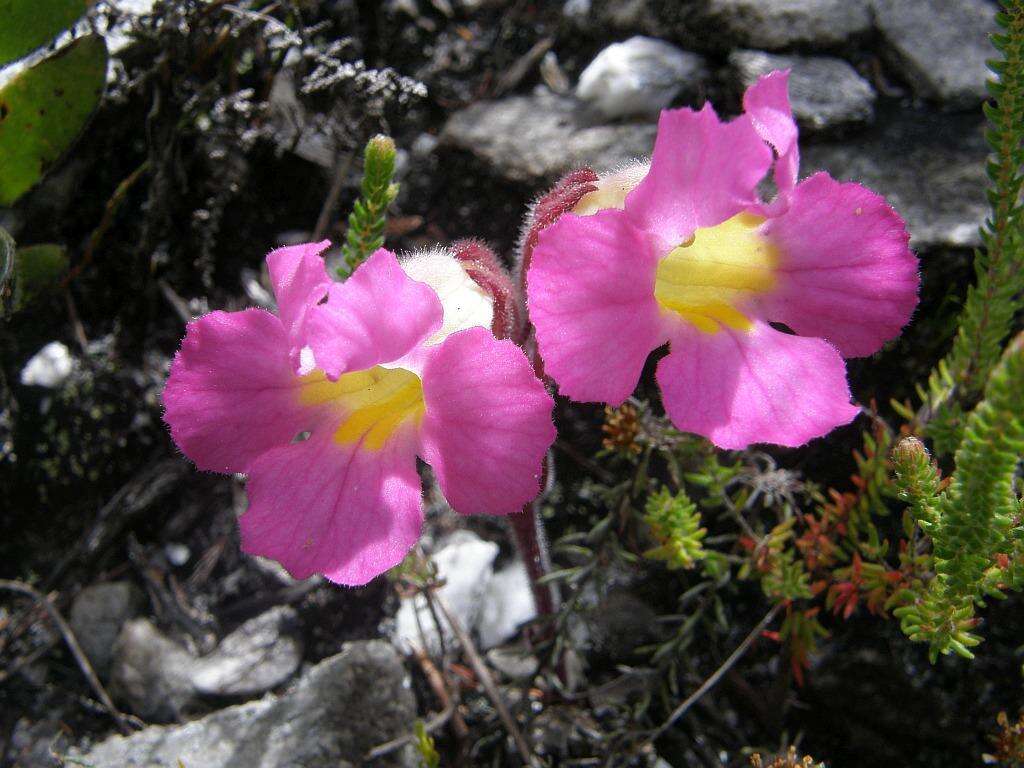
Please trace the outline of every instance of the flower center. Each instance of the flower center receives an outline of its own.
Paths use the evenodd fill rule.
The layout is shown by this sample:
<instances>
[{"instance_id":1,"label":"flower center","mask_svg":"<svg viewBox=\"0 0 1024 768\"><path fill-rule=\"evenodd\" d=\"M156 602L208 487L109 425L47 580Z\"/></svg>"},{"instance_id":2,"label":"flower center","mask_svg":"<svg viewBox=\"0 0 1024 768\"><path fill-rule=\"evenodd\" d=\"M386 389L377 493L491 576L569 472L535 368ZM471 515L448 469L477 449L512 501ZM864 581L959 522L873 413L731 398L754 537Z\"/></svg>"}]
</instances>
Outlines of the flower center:
<instances>
[{"instance_id":1,"label":"flower center","mask_svg":"<svg viewBox=\"0 0 1024 768\"><path fill-rule=\"evenodd\" d=\"M775 283L775 267L778 262L776 249L756 231L765 218L748 213L741 213L716 226L698 229L691 240L673 249L658 263L655 286L655 297L662 307L678 314L703 332L716 333L723 325L740 330L749 330L752 322L739 308L755 294L769 290Z\"/></svg>"},{"instance_id":2,"label":"flower center","mask_svg":"<svg viewBox=\"0 0 1024 768\"><path fill-rule=\"evenodd\" d=\"M301 399L304 405L335 404L344 414L344 420L333 435L336 442L346 445L358 444L369 450L380 450L391 436L403 425L421 420L425 410L421 378L410 371L402 368L388 369L377 366L370 369L343 374L334 382L328 381L322 372L317 371L302 377Z\"/></svg>"}]
</instances>

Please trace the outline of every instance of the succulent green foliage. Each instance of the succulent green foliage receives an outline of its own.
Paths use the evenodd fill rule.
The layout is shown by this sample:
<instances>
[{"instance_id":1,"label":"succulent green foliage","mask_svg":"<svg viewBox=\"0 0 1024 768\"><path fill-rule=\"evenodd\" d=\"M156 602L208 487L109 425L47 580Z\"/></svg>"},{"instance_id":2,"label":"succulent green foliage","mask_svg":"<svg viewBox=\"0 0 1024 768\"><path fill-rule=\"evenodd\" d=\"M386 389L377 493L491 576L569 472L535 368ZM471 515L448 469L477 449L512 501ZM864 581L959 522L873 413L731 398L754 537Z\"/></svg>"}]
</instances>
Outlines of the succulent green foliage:
<instances>
[{"instance_id":1,"label":"succulent green foliage","mask_svg":"<svg viewBox=\"0 0 1024 768\"><path fill-rule=\"evenodd\" d=\"M57 53L20 73L0 89L0 205L10 205L35 184L52 164L71 146L100 100L106 81L107 53L104 39L96 34L77 39Z\"/></svg>"},{"instance_id":2,"label":"succulent green foliage","mask_svg":"<svg viewBox=\"0 0 1024 768\"><path fill-rule=\"evenodd\" d=\"M931 533L938 524L937 498L940 488L940 478L939 473L924 445L917 438L909 437L900 441L893 450L892 459L899 496L910 505L910 512L915 522L927 533Z\"/></svg>"},{"instance_id":3,"label":"succulent green foliage","mask_svg":"<svg viewBox=\"0 0 1024 768\"><path fill-rule=\"evenodd\" d=\"M924 402L928 436L933 438L937 453L948 454L958 445L969 412L980 396L990 372L999 359L1003 342L1011 331L1014 314L1024 306L1024 212L1020 197L1024 159L1024 1L1004 0L1002 12L996 16L1003 34L993 35L992 42L1002 57L989 63L999 80L990 80L988 86L993 100L984 106L990 128L985 136L994 154L986 169L993 185L988 192L992 213L982 230L984 249L975 255L976 283L969 290L952 349L931 375L927 389L921 392Z\"/></svg>"},{"instance_id":4,"label":"succulent green foliage","mask_svg":"<svg viewBox=\"0 0 1024 768\"><path fill-rule=\"evenodd\" d=\"M741 579L758 578L765 595L774 601L789 601L811 598L810 577L804 563L793 546L796 518L788 517L780 522L757 541L748 542L752 557L739 568L738 575Z\"/></svg>"},{"instance_id":5,"label":"succulent green foliage","mask_svg":"<svg viewBox=\"0 0 1024 768\"><path fill-rule=\"evenodd\" d=\"M415 722L415 746L419 755L422 768L439 768L440 764L440 756L435 746L434 739L427 733L425 725L420 719Z\"/></svg>"},{"instance_id":6,"label":"succulent green foliage","mask_svg":"<svg viewBox=\"0 0 1024 768\"><path fill-rule=\"evenodd\" d=\"M13 307L16 312L45 292L53 288L68 266L68 257L64 247L54 244L40 244L21 248L16 251L15 262L15 281Z\"/></svg>"},{"instance_id":7,"label":"succulent green foliage","mask_svg":"<svg viewBox=\"0 0 1024 768\"><path fill-rule=\"evenodd\" d=\"M644 556L649 559L664 561L670 570L691 568L706 556L702 542L708 530L701 526L701 516L696 506L683 491L673 495L663 487L659 492L651 495L646 502L646 512L643 518L658 546L644 552Z\"/></svg>"},{"instance_id":8,"label":"succulent green foliage","mask_svg":"<svg viewBox=\"0 0 1024 768\"><path fill-rule=\"evenodd\" d=\"M388 207L398 194L399 185L393 181L395 168L396 150L394 142L389 136L377 135L367 143L364 155L364 168L360 194L349 217L345 243L342 250L348 275L377 249L383 246Z\"/></svg>"},{"instance_id":9,"label":"succulent green foliage","mask_svg":"<svg viewBox=\"0 0 1024 768\"><path fill-rule=\"evenodd\" d=\"M60 32L69 27L86 12L89 4L86 0L0 0L0 19L4 20L0 28L0 67L51 41Z\"/></svg>"},{"instance_id":10,"label":"succulent green foliage","mask_svg":"<svg viewBox=\"0 0 1024 768\"><path fill-rule=\"evenodd\" d=\"M970 648L981 641L970 631L977 623L973 612L986 595L1001 596L1003 587L1020 587L1021 502L1015 486L1016 470L1024 449L1024 333L1011 343L990 376L984 399L967 419L961 444L955 455L956 469L947 488L939 494L935 470L922 446L904 442L894 454L900 491L911 502L922 529L932 540L935 577L916 601L895 611L910 639L929 642L933 660L940 653L955 652L971 658Z\"/></svg>"}]
</instances>

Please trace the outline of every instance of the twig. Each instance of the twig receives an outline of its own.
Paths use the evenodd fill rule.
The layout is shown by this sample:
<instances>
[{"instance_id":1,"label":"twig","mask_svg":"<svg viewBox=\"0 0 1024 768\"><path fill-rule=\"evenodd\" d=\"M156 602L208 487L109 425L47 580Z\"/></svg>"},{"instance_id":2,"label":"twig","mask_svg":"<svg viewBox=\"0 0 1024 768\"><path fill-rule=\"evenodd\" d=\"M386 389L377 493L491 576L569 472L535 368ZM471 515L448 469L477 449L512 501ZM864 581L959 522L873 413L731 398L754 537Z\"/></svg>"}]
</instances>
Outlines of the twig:
<instances>
[{"instance_id":1,"label":"twig","mask_svg":"<svg viewBox=\"0 0 1024 768\"><path fill-rule=\"evenodd\" d=\"M271 607L278 605L289 604L297 602L323 585L323 581L318 576L283 587L273 592L265 593L260 593L227 606L218 614L222 623L239 620L258 614ZM190 586L196 587L190 580Z\"/></svg>"},{"instance_id":2,"label":"twig","mask_svg":"<svg viewBox=\"0 0 1024 768\"><path fill-rule=\"evenodd\" d=\"M510 713L487 667L480 656L472 640L457 618L450 612L442 599L429 588L425 592L429 601L433 599L462 646L464 652L514 743L524 764L531 767L536 765L529 746L525 740Z\"/></svg>"},{"instance_id":3,"label":"twig","mask_svg":"<svg viewBox=\"0 0 1024 768\"><path fill-rule=\"evenodd\" d=\"M88 339L86 335L70 290L65 290L65 297L69 318L74 336L84 356L88 354Z\"/></svg>"},{"instance_id":4,"label":"twig","mask_svg":"<svg viewBox=\"0 0 1024 768\"><path fill-rule=\"evenodd\" d=\"M349 172L355 153L349 152L343 159L338 162L329 192L321 208L316 224L312 240L316 242L320 241L329 229L331 217L335 209Z\"/></svg>"},{"instance_id":5,"label":"twig","mask_svg":"<svg viewBox=\"0 0 1024 768\"><path fill-rule=\"evenodd\" d=\"M171 489L188 469L188 465L177 459L163 459L151 463L126 483L99 511L87 534L79 538L68 550L44 584L44 590L54 588L67 570L77 558L87 559L95 556L114 539L127 523L128 518L146 509Z\"/></svg>"},{"instance_id":6,"label":"twig","mask_svg":"<svg viewBox=\"0 0 1024 768\"><path fill-rule=\"evenodd\" d=\"M80 260L65 276L61 282L60 287L65 288L92 262L95 251L112 224L116 213L120 207L132 186L150 169L150 163L147 159L139 165L130 175L120 182L106 204L103 215L99 223L90 236Z\"/></svg>"},{"instance_id":7,"label":"twig","mask_svg":"<svg viewBox=\"0 0 1024 768\"><path fill-rule=\"evenodd\" d=\"M194 318L187 302L175 291L173 287L161 277L157 282L158 287L164 297L168 302L185 325L188 325Z\"/></svg>"},{"instance_id":8,"label":"twig","mask_svg":"<svg viewBox=\"0 0 1024 768\"><path fill-rule=\"evenodd\" d=\"M385 756L416 740L415 734L409 734L378 745L369 751L364 757L364 761L368 762ZM455 705L450 703L442 712L433 717L424 724L424 728L427 733L432 733L442 727L455 714Z\"/></svg>"},{"instance_id":9,"label":"twig","mask_svg":"<svg viewBox=\"0 0 1024 768\"><path fill-rule=\"evenodd\" d=\"M698 689L685 700L672 712L668 719L640 744L639 749L642 749L659 738L698 701L718 683L722 676L728 672L746 652L764 629L775 617L783 604L777 602L750 632L738 646L710 677L705 680Z\"/></svg>"},{"instance_id":10,"label":"twig","mask_svg":"<svg viewBox=\"0 0 1024 768\"><path fill-rule=\"evenodd\" d=\"M544 56L554 45L554 38L546 37L538 41L522 56L510 66L506 70L498 79L491 95L498 96L514 89L540 61Z\"/></svg>"},{"instance_id":11,"label":"twig","mask_svg":"<svg viewBox=\"0 0 1024 768\"><path fill-rule=\"evenodd\" d=\"M50 651L56 643L56 639L50 639L38 648L25 656L14 661L8 669L4 670L0 670L0 684L17 674L21 669L28 666Z\"/></svg>"},{"instance_id":12,"label":"twig","mask_svg":"<svg viewBox=\"0 0 1024 768\"><path fill-rule=\"evenodd\" d=\"M452 728L458 740L462 742L468 737L469 730L460 712L455 708L458 703L448 692L449 685L444 675L432 661L426 651L421 649L416 651L414 655L430 686L445 710L452 708Z\"/></svg>"},{"instance_id":13,"label":"twig","mask_svg":"<svg viewBox=\"0 0 1024 768\"><path fill-rule=\"evenodd\" d=\"M603 483L607 485L612 485L615 481L615 475L585 455L570 443L562 439L556 439L554 443L554 447L578 464L582 468L594 475Z\"/></svg>"},{"instance_id":14,"label":"twig","mask_svg":"<svg viewBox=\"0 0 1024 768\"><path fill-rule=\"evenodd\" d=\"M124 734L132 733L124 716L114 705L109 695L97 677L94 670L81 648L73 632L56 608L48 598L31 586L23 582L0 579L0 588L9 591L29 597L43 606L58 629L91 687Z\"/></svg>"}]
</instances>

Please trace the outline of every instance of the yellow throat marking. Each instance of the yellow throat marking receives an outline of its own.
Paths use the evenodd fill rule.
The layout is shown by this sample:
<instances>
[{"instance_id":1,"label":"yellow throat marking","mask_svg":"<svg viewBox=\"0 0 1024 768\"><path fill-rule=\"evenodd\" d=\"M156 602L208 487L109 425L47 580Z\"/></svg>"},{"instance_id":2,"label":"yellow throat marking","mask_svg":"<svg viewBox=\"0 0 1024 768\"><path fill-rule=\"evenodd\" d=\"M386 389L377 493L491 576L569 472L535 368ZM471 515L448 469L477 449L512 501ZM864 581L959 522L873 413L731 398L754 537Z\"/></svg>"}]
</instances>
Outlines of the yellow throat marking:
<instances>
[{"instance_id":1,"label":"yellow throat marking","mask_svg":"<svg viewBox=\"0 0 1024 768\"><path fill-rule=\"evenodd\" d=\"M300 389L300 397L303 405L335 404L345 415L345 419L334 434L334 441L344 445L361 444L363 448L374 451L380 450L395 431L407 423L418 423L425 411L422 383L417 375L403 368L387 369L377 366L370 369L343 374L334 382L328 381L322 372L317 371L302 377L303 383Z\"/></svg>"},{"instance_id":2,"label":"yellow throat marking","mask_svg":"<svg viewBox=\"0 0 1024 768\"><path fill-rule=\"evenodd\" d=\"M765 219L750 213L741 213L716 226L698 229L691 241L675 248L662 258L657 267L654 296L663 308L678 314L703 332L716 334L723 325L740 330L749 330L752 321L737 307L753 294L770 290L775 284L775 268L778 262L777 250L756 230Z\"/></svg>"}]
</instances>

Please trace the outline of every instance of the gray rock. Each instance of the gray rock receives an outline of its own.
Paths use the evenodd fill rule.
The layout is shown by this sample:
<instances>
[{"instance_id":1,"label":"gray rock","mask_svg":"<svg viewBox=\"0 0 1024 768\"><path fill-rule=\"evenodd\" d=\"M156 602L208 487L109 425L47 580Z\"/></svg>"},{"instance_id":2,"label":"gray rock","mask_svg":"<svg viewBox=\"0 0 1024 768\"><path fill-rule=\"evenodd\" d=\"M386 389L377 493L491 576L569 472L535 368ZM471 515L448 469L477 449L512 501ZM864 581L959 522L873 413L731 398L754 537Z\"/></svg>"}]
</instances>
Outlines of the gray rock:
<instances>
[{"instance_id":1,"label":"gray rock","mask_svg":"<svg viewBox=\"0 0 1024 768\"><path fill-rule=\"evenodd\" d=\"M875 93L870 84L860 76L852 66L842 59L822 56L786 56L748 50L737 50L730 55L729 62L735 71L739 83L744 89L756 82L759 77L775 70L790 68L789 91L794 114L801 128L808 132L823 132L871 121L874 114Z\"/></svg>"},{"instance_id":2,"label":"gray rock","mask_svg":"<svg viewBox=\"0 0 1024 768\"><path fill-rule=\"evenodd\" d=\"M807 144L802 147L801 169L805 175L820 169L828 170L836 179L857 181L883 195L907 221L913 247L922 250L939 246L972 247L980 244L979 229L988 211L985 194L988 181L984 165L987 153L980 116L938 115L921 112L905 112L855 139L833 144Z\"/></svg>"},{"instance_id":3,"label":"gray rock","mask_svg":"<svg viewBox=\"0 0 1024 768\"><path fill-rule=\"evenodd\" d=\"M613 589L605 594L598 596L593 607L580 613L570 631L578 648L587 648L592 652L604 655L610 658L622 658L631 654L638 647L660 638L661 633L655 611L628 589Z\"/></svg>"},{"instance_id":4,"label":"gray rock","mask_svg":"<svg viewBox=\"0 0 1024 768\"><path fill-rule=\"evenodd\" d=\"M534 184L554 178L579 165L592 165L597 171L610 170L622 166L630 160L651 153L656 127L650 124L596 125L579 102L573 98L557 96L542 88L530 96L515 96L493 101L481 101L452 115L442 132L441 140L445 145L470 152L493 167L496 173L510 180Z\"/></svg>"},{"instance_id":5,"label":"gray rock","mask_svg":"<svg viewBox=\"0 0 1024 768\"><path fill-rule=\"evenodd\" d=\"M936 247L974 247L980 243L978 229L987 213L985 161L987 154L980 115L931 114L923 110L881 114L873 127L839 143L801 143L803 173L827 169L838 179L860 182L886 196L908 222L914 247L921 249ZM490 102L480 102L452 116L441 141L473 153L506 179L535 184L551 179L573 167L590 163L599 172L623 166L629 159L651 153L656 126L644 124L587 126L575 101L542 92Z\"/></svg>"},{"instance_id":6,"label":"gray rock","mask_svg":"<svg viewBox=\"0 0 1024 768\"><path fill-rule=\"evenodd\" d=\"M614 43L603 49L581 73L576 90L576 96L592 105L607 119L637 115L654 117L685 89L691 95L695 95L698 86L708 78L708 71L703 57L681 49L665 41L643 36L634 36L624 42Z\"/></svg>"},{"instance_id":7,"label":"gray rock","mask_svg":"<svg viewBox=\"0 0 1024 768\"><path fill-rule=\"evenodd\" d=\"M19 719L14 725L7 748L6 756L13 766L30 768L61 768L65 763L56 756L67 753L68 745L68 730L58 715L52 715L40 721L33 722L26 718Z\"/></svg>"},{"instance_id":8,"label":"gray rock","mask_svg":"<svg viewBox=\"0 0 1024 768\"><path fill-rule=\"evenodd\" d=\"M986 0L873 0L877 26L889 47L889 54L916 92L923 97L942 101L953 107L964 108L977 107L987 96L985 83L990 74L985 61L997 55L987 36L997 30L994 20L995 6Z\"/></svg>"},{"instance_id":9,"label":"gray rock","mask_svg":"<svg viewBox=\"0 0 1024 768\"><path fill-rule=\"evenodd\" d=\"M798 44L820 47L834 46L842 43L852 36L867 32L872 27L869 0L708 0L700 4L694 20L697 29L731 44L777 51Z\"/></svg>"},{"instance_id":10,"label":"gray rock","mask_svg":"<svg viewBox=\"0 0 1024 768\"><path fill-rule=\"evenodd\" d=\"M192 708L201 695L249 697L263 693L286 682L299 667L302 657L301 645L295 634L298 614L289 606L280 606L248 621L223 639L213 651L199 658L163 633L146 619L127 622L121 631L114 649L111 676L111 692L143 718L163 722L175 720Z\"/></svg>"},{"instance_id":11,"label":"gray rock","mask_svg":"<svg viewBox=\"0 0 1024 768\"><path fill-rule=\"evenodd\" d=\"M562 7L563 16L579 28L587 31L592 34L603 35L607 40L607 31L611 29L620 32L641 31L659 34L658 28L653 5L649 0L581 0L566 0Z\"/></svg>"},{"instance_id":12,"label":"gray rock","mask_svg":"<svg viewBox=\"0 0 1024 768\"><path fill-rule=\"evenodd\" d=\"M228 696L253 696L279 686L290 678L298 668L302 659L302 645L293 632L297 628L298 618L296 611L288 606L279 606L247 621L223 639L214 651L196 660L192 666L191 679L198 693Z\"/></svg>"},{"instance_id":13,"label":"gray rock","mask_svg":"<svg viewBox=\"0 0 1024 768\"><path fill-rule=\"evenodd\" d=\"M531 678L539 668L539 660L526 647L501 647L491 649L486 655L488 663L508 678L514 680L523 680Z\"/></svg>"},{"instance_id":14,"label":"gray rock","mask_svg":"<svg viewBox=\"0 0 1024 768\"><path fill-rule=\"evenodd\" d=\"M70 624L83 650L98 674L103 678L107 678L113 658L114 645L123 625L138 612L142 602L142 595L131 582L110 582L87 586L73 601L70 613Z\"/></svg>"},{"instance_id":15,"label":"gray rock","mask_svg":"<svg viewBox=\"0 0 1024 768\"><path fill-rule=\"evenodd\" d=\"M194 700L195 692L191 677L194 658L187 650L163 634L153 623L145 618L127 622L121 630L114 648L110 687L111 693L144 719L164 722L177 719Z\"/></svg>"},{"instance_id":16,"label":"gray rock","mask_svg":"<svg viewBox=\"0 0 1024 768\"><path fill-rule=\"evenodd\" d=\"M312 667L288 693L220 710L194 722L174 727L152 726L128 737L114 736L88 750L72 750L72 757L95 768L165 768L179 764L209 768L338 768L366 764L363 758L372 747L411 732L416 710L410 681L397 653L383 641L345 643L341 652ZM411 746L374 761L373 765L388 768L419 766Z\"/></svg>"}]
</instances>

